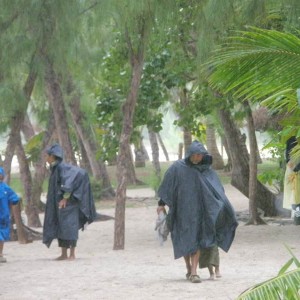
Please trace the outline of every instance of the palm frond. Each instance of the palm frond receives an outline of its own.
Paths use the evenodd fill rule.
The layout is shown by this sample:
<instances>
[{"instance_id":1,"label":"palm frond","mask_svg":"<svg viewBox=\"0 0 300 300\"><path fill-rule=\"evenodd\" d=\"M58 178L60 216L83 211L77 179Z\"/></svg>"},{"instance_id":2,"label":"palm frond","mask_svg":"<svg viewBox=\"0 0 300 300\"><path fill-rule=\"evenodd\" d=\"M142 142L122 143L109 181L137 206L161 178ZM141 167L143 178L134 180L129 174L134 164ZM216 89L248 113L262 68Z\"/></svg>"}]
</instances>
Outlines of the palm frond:
<instances>
[{"instance_id":1,"label":"palm frond","mask_svg":"<svg viewBox=\"0 0 300 300\"><path fill-rule=\"evenodd\" d=\"M293 34L255 28L250 28L250 31L242 32L237 32L235 36L229 38L226 44L217 49L212 58L206 63L204 67L209 70L208 80L211 86L226 93L231 92L235 97L242 98L253 99L258 101L275 96L284 99L293 99L294 104L296 100L296 89L300 87L300 39Z\"/></svg>"},{"instance_id":2,"label":"palm frond","mask_svg":"<svg viewBox=\"0 0 300 300\"><path fill-rule=\"evenodd\" d=\"M262 300L260 299L269 300L281 300L279 299L300 300L300 268L296 269L291 271L277 276L277 277L271 279L257 285L241 294L236 300Z\"/></svg>"}]
</instances>

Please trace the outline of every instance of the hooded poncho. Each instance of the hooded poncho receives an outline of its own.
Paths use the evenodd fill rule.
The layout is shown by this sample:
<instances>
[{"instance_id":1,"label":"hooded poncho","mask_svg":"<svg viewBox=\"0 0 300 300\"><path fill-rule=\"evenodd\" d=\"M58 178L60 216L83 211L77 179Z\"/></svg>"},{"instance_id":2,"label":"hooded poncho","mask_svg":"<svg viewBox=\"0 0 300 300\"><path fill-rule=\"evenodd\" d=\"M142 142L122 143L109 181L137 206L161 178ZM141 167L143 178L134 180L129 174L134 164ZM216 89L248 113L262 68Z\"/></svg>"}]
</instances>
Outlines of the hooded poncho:
<instances>
[{"instance_id":1,"label":"hooded poncho","mask_svg":"<svg viewBox=\"0 0 300 300\"><path fill-rule=\"evenodd\" d=\"M194 253L199 249L208 248L216 245L227 252L231 245L235 235L235 231L238 224L235 215L234 211L228 199L225 194L224 189L216 173L211 167L212 160L203 145L199 141L194 141L189 148L185 159L179 160L172 164L165 174L164 178L158 190L158 195L169 208L168 216L175 259ZM192 164L189 159L190 155L199 153L204 155L202 162L196 165Z\"/></svg>"},{"instance_id":2,"label":"hooded poncho","mask_svg":"<svg viewBox=\"0 0 300 300\"><path fill-rule=\"evenodd\" d=\"M51 168L51 173L49 181L43 231L43 243L50 247L52 240L57 238L64 240L78 240L78 229L84 229L84 224L93 222L95 218L96 213L88 174L84 169L62 162L63 154L61 147L57 144L53 145L47 150L47 154L54 155L59 158L56 165ZM63 197L64 193L72 194L71 195L66 207L59 209L58 207L58 203Z\"/></svg>"}]
</instances>

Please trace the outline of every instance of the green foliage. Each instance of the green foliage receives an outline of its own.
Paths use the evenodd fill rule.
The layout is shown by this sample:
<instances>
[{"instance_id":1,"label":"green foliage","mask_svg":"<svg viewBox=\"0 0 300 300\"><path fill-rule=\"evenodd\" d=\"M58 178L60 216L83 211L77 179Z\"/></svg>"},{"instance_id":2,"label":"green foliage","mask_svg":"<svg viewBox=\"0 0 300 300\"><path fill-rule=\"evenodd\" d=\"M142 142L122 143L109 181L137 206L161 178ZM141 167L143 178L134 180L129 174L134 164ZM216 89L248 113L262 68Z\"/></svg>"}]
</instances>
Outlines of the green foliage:
<instances>
[{"instance_id":1,"label":"green foliage","mask_svg":"<svg viewBox=\"0 0 300 300\"><path fill-rule=\"evenodd\" d=\"M281 269L276 277L256 285L248 290L242 293L236 300L259 300L263 299L276 300L280 299L299 300L300 296L300 262L298 260L287 246L288 251L291 253L292 257ZM295 269L287 272L287 271L293 264L297 267Z\"/></svg>"},{"instance_id":2,"label":"green foliage","mask_svg":"<svg viewBox=\"0 0 300 300\"><path fill-rule=\"evenodd\" d=\"M96 180L92 177L90 177L91 191L92 189L93 197L95 202L99 201L101 198L102 188L100 182Z\"/></svg>"},{"instance_id":3,"label":"green foliage","mask_svg":"<svg viewBox=\"0 0 300 300\"><path fill-rule=\"evenodd\" d=\"M271 186L277 190L278 193L283 191L285 169L284 156L285 144L279 141L280 135L276 134L272 141L266 144L261 150L268 150L269 154L271 154L271 159L259 166L259 171L258 178L261 183Z\"/></svg>"},{"instance_id":4,"label":"green foliage","mask_svg":"<svg viewBox=\"0 0 300 300\"><path fill-rule=\"evenodd\" d=\"M28 161L32 163L32 162L36 162L39 158L40 154L42 150L42 145L44 134L44 132L41 132L37 134L30 139L25 146L25 150Z\"/></svg>"}]
</instances>

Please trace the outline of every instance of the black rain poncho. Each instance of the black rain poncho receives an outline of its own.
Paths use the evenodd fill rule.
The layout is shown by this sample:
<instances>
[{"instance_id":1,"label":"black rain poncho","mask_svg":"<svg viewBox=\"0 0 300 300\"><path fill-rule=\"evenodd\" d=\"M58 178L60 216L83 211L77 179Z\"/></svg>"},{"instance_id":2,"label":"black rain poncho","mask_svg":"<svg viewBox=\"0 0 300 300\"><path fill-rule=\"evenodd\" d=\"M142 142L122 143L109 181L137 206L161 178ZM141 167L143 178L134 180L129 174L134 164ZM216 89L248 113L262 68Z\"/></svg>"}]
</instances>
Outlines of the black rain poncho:
<instances>
[{"instance_id":1,"label":"black rain poncho","mask_svg":"<svg viewBox=\"0 0 300 300\"><path fill-rule=\"evenodd\" d=\"M64 240L78 240L78 229L84 229L85 224L93 222L95 218L96 213L88 175L85 170L58 160L58 164L52 167L49 182L47 198L43 231L43 243L50 247L52 240L57 238ZM71 195L66 207L59 209L58 207L58 203L63 197L64 193L70 193Z\"/></svg>"},{"instance_id":2,"label":"black rain poncho","mask_svg":"<svg viewBox=\"0 0 300 300\"><path fill-rule=\"evenodd\" d=\"M194 253L199 249L204 248L208 248L217 245L222 249L227 252L231 245L235 235L235 230L238 225L233 208L225 194L224 189L216 173L211 167L211 160L207 159L208 153L202 144L195 140L191 145L188 151L185 159L179 160L172 164L167 171L157 193L162 201L169 207L168 218L173 246L175 259ZM205 154L204 159L199 164L195 165L190 162L189 157L195 153Z\"/></svg>"}]
</instances>

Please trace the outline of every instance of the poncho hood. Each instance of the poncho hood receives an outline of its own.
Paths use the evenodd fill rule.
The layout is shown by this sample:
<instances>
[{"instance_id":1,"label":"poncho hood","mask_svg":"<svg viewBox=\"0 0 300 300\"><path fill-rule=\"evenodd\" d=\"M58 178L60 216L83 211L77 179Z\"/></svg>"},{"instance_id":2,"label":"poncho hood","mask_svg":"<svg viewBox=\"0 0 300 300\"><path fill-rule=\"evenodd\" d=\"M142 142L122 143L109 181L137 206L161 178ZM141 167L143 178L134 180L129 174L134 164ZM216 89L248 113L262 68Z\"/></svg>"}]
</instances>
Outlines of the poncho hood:
<instances>
[{"instance_id":1,"label":"poncho hood","mask_svg":"<svg viewBox=\"0 0 300 300\"><path fill-rule=\"evenodd\" d=\"M63 159L63 151L62 147L58 144L54 144L52 145L48 148L47 149L47 154L49 155L53 155L61 159Z\"/></svg>"},{"instance_id":2,"label":"poncho hood","mask_svg":"<svg viewBox=\"0 0 300 300\"><path fill-rule=\"evenodd\" d=\"M208 154L208 153L203 144L196 140L192 142L192 143L189 147L186 153L185 158L189 158L191 155L196 154L202 154L204 155Z\"/></svg>"}]
</instances>

